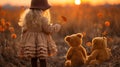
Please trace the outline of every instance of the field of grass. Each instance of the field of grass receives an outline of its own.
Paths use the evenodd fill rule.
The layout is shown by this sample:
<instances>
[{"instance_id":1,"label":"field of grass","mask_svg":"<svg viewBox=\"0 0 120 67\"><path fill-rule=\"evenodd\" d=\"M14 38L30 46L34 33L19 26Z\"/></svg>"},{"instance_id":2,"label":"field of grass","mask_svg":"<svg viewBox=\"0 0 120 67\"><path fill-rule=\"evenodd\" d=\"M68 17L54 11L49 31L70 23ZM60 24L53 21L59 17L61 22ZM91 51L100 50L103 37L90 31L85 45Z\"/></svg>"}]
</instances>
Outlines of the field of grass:
<instances>
[{"instance_id":1,"label":"field of grass","mask_svg":"<svg viewBox=\"0 0 120 67\"><path fill-rule=\"evenodd\" d=\"M53 37L58 47L58 52L57 56L49 58L48 61L48 66L51 67L64 67L65 57L65 55L69 47L64 41L64 37L67 35L70 35L76 33L83 33L84 37L83 38L83 45L86 49L88 53L89 51L90 53L89 48L86 44L89 42L91 42L92 38L96 37L97 36L106 36L108 40L108 47L111 48L112 53L112 57L111 58L108 62L104 62L104 63L99 65L95 65L91 66L92 65L86 65L82 67L119 67L120 65L120 25L120 5L113 5L95 6L91 6L87 4L83 4L79 6L69 6L69 5L64 7L60 6L54 6L50 9L51 11L51 19L52 23L58 23L62 25L62 28L59 33L53 34ZM21 30L21 29L18 25L18 21L21 13L27 8L25 7L20 7L8 8L0 7L0 67L31 67L30 62L30 60L25 59L21 59L17 57L17 44L20 38ZM7 25L3 27L4 24L6 24Z\"/></svg>"}]
</instances>

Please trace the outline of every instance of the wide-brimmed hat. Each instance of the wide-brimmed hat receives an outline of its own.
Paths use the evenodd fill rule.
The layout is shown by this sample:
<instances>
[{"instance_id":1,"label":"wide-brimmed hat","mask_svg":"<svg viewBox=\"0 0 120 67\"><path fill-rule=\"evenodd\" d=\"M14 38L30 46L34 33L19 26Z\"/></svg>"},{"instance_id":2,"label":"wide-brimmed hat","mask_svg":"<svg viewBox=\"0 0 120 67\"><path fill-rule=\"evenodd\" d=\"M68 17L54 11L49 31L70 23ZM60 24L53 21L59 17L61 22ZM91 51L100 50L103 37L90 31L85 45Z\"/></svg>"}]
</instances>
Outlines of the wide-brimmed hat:
<instances>
[{"instance_id":1,"label":"wide-brimmed hat","mask_svg":"<svg viewBox=\"0 0 120 67\"><path fill-rule=\"evenodd\" d=\"M45 10L50 8L51 7L48 2L48 0L32 0L31 3L30 9L36 9Z\"/></svg>"}]
</instances>

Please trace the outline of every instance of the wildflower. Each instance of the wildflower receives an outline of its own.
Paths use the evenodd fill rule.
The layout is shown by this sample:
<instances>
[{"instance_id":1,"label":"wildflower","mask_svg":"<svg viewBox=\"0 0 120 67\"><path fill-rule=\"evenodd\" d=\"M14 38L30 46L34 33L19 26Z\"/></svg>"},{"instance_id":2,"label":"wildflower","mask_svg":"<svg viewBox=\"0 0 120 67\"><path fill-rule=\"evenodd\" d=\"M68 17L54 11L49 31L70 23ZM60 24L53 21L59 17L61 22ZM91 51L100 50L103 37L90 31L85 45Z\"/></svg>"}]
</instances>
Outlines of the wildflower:
<instances>
[{"instance_id":1,"label":"wildflower","mask_svg":"<svg viewBox=\"0 0 120 67\"><path fill-rule=\"evenodd\" d=\"M98 15L97 13L98 18L102 18L103 16L103 14L99 12Z\"/></svg>"},{"instance_id":2,"label":"wildflower","mask_svg":"<svg viewBox=\"0 0 120 67\"><path fill-rule=\"evenodd\" d=\"M101 34L104 36L108 34L107 31L105 31Z\"/></svg>"},{"instance_id":3,"label":"wildflower","mask_svg":"<svg viewBox=\"0 0 120 67\"><path fill-rule=\"evenodd\" d=\"M1 23L4 27L5 25L5 19L1 19Z\"/></svg>"},{"instance_id":4,"label":"wildflower","mask_svg":"<svg viewBox=\"0 0 120 67\"><path fill-rule=\"evenodd\" d=\"M12 24L10 22L6 22L6 26L8 27Z\"/></svg>"},{"instance_id":5,"label":"wildflower","mask_svg":"<svg viewBox=\"0 0 120 67\"><path fill-rule=\"evenodd\" d=\"M4 32L5 30L1 24L0 27L0 32Z\"/></svg>"},{"instance_id":6,"label":"wildflower","mask_svg":"<svg viewBox=\"0 0 120 67\"><path fill-rule=\"evenodd\" d=\"M86 36L86 32L82 32L83 36Z\"/></svg>"},{"instance_id":7,"label":"wildflower","mask_svg":"<svg viewBox=\"0 0 120 67\"><path fill-rule=\"evenodd\" d=\"M14 27L9 27L9 30L11 33L14 32Z\"/></svg>"},{"instance_id":8,"label":"wildflower","mask_svg":"<svg viewBox=\"0 0 120 67\"><path fill-rule=\"evenodd\" d=\"M65 16L61 16L62 20L65 22L67 22L67 18Z\"/></svg>"},{"instance_id":9,"label":"wildflower","mask_svg":"<svg viewBox=\"0 0 120 67\"><path fill-rule=\"evenodd\" d=\"M91 42L87 42L86 44L88 47L92 46L92 43Z\"/></svg>"},{"instance_id":10,"label":"wildflower","mask_svg":"<svg viewBox=\"0 0 120 67\"><path fill-rule=\"evenodd\" d=\"M110 22L108 21L106 21L105 24L106 27L109 27L110 26Z\"/></svg>"},{"instance_id":11,"label":"wildflower","mask_svg":"<svg viewBox=\"0 0 120 67\"><path fill-rule=\"evenodd\" d=\"M17 36L14 32L12 35L11 33L11 38L15 39Z\"/></svg>"}]
</instances>

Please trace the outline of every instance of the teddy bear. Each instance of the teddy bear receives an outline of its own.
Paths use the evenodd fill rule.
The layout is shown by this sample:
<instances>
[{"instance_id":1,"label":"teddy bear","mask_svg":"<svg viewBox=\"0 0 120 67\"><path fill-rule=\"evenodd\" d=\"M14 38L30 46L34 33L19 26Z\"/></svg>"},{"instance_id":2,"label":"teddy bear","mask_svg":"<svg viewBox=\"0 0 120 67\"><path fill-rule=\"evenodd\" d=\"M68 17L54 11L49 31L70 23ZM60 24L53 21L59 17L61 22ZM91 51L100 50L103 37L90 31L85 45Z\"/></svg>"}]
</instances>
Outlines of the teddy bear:
<instances>
[{"instance_id":1,"label":"teddy bear","mask_svg":"<svg viewBox=\"0 0 120 67\"><path fill-rule=\"evenodd\" d=\"M111 48L110 50L107 46L107 38L105 37L95 37L94 39L93 37L92 44L92 48L91 53L88 57L86 63L87 64L93 64L91 65L95 64L99 64L105 61L109 60L112 54L111 53Z\"/></svg>"},{"instance_id":2,"label":"teddy bear","mask_svg":"<svg viewBox=\"0 0 120 67\"><path fill-rule=\"evenodd\" d=\"M83 36L82 33L75 33L77 34L73 34L65 37L64 41L65 39L65 41L70 47L67 52L66 55L65 67L79 67L84 64L86 63L87 54L86 50L82 45L82 40Z\"/></svg>"}]
</instances>

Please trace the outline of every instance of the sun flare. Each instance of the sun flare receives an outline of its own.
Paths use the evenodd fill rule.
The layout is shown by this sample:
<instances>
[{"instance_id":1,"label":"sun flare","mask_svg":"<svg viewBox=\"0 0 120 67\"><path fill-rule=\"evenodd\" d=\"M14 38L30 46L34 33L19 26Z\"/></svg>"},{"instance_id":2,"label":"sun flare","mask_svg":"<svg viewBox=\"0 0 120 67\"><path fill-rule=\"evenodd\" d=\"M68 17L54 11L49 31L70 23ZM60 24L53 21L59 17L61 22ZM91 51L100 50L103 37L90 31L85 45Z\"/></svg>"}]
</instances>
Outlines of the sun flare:
<instances>
[{"instance_id":1,"label":"sun flare","mask_svg":"<svg viewBox=\"0 0 120 67\"><path fill-rule=\"evenodd\" d=\"M75 4L78 5L82 4L81 3L81 0L75 0Z\"/></svg>"},{"instance_id":2,"label":"sun flare","mask_svg":"<svg viewBox=\"0 0 120 67\"><path fill-rule=\"evenodd\" d=\"M92 5L98 5L111 4L111 5L116 4L120 4L120 0L48 0L51 5L58 5L62 6L63 5L71 5L75 4L76 5L80 5L81 3L85 4L83 3L88 3ZM0 5L4 5L8 4L16 6L30 6L31 0L0 0Z\"/></svg>"}]
</instances>

